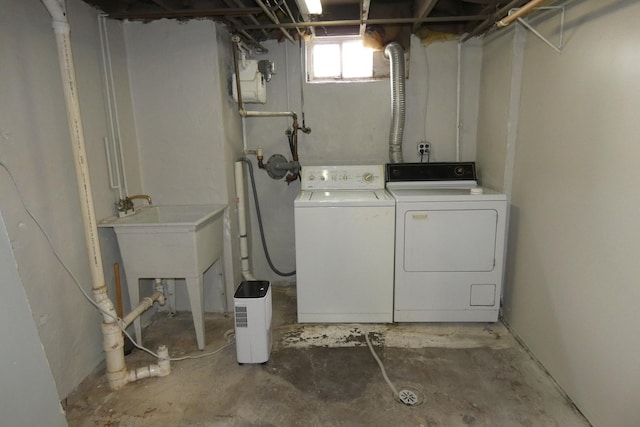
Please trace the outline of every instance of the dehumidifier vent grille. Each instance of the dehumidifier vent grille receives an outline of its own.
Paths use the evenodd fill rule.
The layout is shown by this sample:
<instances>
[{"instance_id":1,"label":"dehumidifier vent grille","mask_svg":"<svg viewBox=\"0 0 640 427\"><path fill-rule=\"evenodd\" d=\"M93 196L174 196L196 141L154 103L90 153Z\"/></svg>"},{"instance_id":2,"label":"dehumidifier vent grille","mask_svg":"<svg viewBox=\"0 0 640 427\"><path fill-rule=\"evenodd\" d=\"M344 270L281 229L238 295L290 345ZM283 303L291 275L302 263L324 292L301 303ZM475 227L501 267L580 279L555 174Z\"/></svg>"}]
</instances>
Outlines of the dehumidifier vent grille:
<instances>
[{"instance_id":1,"label":"dehumidifier vent grille","mask_svg":"<svg viewBox=\"0 0 640 427\"><path fill-rule=\"evenodd\" d=\"M248 320L247 307L243 306L236 306L235 309L235 319L236 327L244 327L244 328L248 327Z\"/></svg>"}]
</instances>

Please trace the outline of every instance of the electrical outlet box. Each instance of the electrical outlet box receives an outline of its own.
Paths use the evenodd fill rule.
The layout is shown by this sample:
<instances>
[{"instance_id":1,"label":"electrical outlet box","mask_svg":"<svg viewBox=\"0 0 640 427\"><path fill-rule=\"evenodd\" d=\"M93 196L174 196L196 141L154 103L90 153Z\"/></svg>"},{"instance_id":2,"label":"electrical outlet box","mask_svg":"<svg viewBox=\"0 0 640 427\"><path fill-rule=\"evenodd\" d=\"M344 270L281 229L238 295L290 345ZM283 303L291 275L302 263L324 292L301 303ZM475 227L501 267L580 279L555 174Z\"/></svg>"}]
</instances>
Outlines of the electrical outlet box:
<instances>
[{"instance_id":1,"label":"electrical outlet box","mask_svg":"<svg viewBox=\"0 0 640 427\"><path fill-rule=\"evenodd\" d=\"M418 155L422 155L429 154L431 146L429 142L423 141L422 141L417 144Z\"/></svg>"}]
</instances>

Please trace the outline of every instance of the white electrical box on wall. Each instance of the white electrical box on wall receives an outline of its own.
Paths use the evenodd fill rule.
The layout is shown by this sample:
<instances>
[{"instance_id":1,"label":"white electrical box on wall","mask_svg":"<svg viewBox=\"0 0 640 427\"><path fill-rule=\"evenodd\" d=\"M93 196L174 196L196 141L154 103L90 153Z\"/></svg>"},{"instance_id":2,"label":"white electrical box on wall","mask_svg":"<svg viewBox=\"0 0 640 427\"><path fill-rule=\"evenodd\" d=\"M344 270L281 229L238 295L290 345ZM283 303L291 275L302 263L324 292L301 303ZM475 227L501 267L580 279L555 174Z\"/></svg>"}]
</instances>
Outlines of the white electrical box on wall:
<instances>
[{"instance_id":1,"label":"white electrical box on wall","mask_svg":"<svg viewBox=\"0 0 640 427\"><path fill-rule=\"evenodd\" d=\"M258 103L262 104L266 103L266 81L264 76L259 69L257 60L244 59L239 61L240 84L240 88L242 95L242 101L245 103ZM233 74L232 81L232 88L234 100L238 101L236 78L236 74Z\"/></svg>"}]
</instances>

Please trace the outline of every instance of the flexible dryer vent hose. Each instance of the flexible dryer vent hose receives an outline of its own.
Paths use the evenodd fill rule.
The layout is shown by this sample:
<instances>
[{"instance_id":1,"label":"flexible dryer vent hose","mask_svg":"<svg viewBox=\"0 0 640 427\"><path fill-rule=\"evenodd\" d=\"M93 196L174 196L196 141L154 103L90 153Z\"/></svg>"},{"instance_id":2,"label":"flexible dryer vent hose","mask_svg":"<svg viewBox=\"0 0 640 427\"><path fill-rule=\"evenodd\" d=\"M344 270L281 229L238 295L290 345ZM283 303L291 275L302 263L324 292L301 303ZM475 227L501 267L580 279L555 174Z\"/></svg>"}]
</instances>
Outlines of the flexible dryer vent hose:
<instances>
[{"instance_id":1,"label":"flexible dryer vent hose","mask_svg":"<svg viewBox=\"0 0 640 427\"><path fill-rule=\"evenodd\" d=\"M391 42L386 46L384 51L385 57L390 60L391 103L392 114L389 138L389 154L391 163L403 163L402 148L402 144L405 121L406 102L405 79L405 68L404 49L396 42Z\"/></svg>"}]
</instances>

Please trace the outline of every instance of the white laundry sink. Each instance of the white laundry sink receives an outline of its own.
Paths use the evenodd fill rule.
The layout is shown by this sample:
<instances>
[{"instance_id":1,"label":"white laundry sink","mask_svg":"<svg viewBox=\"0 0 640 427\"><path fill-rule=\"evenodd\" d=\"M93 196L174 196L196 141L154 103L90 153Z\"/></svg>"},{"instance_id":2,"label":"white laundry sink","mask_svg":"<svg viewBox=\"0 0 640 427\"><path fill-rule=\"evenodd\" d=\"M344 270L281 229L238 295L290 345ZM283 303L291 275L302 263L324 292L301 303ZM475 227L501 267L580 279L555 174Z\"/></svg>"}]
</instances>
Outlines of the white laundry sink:
<instances>
[{"instance_id":1,"label":"white laundry sink","mask_svg":"<svg viewBox=\"0 0 640 427\"><path fill-rule=\"evenodd\" d=\"M227 205L175 205L173 206L150 206L141 208L131 215L124 217L112 217L101 222L98 226L102 228L114 228L123 261L132 308L138 305L139 299L139 278L161 278L166 279L185 278L199 347L204 349L204 323L203 274L222 254L223 212ZM139 318L134 323L137 341L141 344L141 332Z\"/></svg>"}]
</instances>

